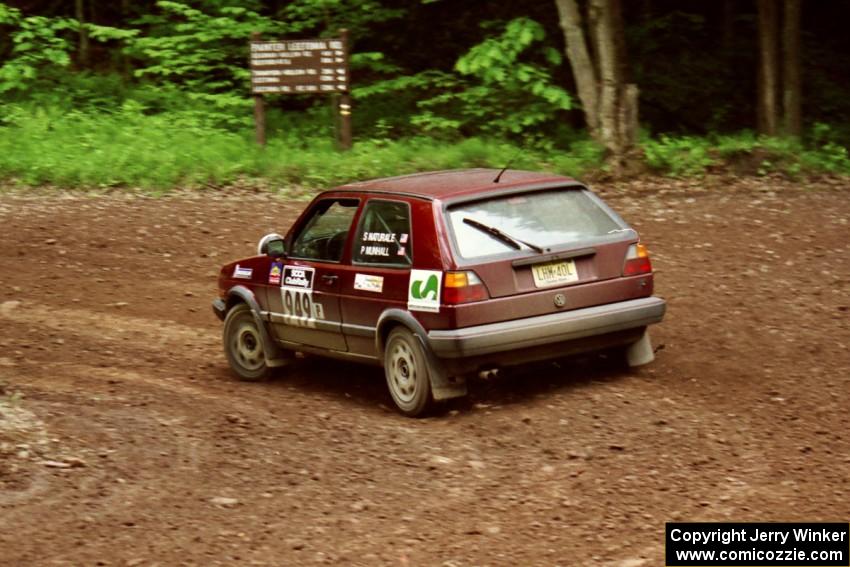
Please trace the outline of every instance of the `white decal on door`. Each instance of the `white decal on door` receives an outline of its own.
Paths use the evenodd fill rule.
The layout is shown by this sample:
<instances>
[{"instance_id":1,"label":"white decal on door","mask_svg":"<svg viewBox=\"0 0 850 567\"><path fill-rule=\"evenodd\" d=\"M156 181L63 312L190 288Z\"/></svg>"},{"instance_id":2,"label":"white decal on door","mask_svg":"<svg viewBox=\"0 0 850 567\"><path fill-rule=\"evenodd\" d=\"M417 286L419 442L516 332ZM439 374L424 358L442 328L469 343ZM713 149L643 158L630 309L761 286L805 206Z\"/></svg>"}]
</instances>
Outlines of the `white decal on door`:
<instances>
[{"instance_id":1,"label":"white decal on door","mask_svg":"<svg viewBox=\"0 0 850 567\"><path fill-rule=\"evenodd\" d=\"M281 289L284 323L289 325L314 328L317 320L324 319L323 306L313 300L312 289L315 272L313 268L298 266L284 266Z\"/></svg>"}]
</instances>

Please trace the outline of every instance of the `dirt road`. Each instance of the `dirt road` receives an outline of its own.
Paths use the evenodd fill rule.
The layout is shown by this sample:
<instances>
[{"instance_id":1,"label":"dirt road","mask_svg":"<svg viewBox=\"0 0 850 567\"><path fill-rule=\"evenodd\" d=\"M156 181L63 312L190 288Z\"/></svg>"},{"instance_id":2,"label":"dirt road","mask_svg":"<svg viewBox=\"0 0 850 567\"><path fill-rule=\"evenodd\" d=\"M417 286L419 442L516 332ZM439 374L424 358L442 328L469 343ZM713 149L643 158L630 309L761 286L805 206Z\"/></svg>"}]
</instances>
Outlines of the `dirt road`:
<instances>
[{"instance_id":1,"label":"dirt road","mask_svg":"<svg viewBox=\"0 0 850 567\"><path fill-rule=\"evenodd\" d=\"M472 385L471 398L425 420L410 420L394 413L380 370L306 358L286 375L268 383L242 384L231 379L219 343L220 324L209 310L219 264L250 253L263 232L285 229L303 205L263 195L171 197L0 196L0 564L11 566L72 565L162 566L183 565L610 565L622 567L662 566L664 521L849 520L850 514L850 191L836 183L800 189L792 183L750 181L704 189L698 184L661 182L616 186L602 193L642 234L654 257L657 293L669 301L668 319L652 330L659 357L651 366L629 373L595 356Z\"/></svg>"}]
</instances>

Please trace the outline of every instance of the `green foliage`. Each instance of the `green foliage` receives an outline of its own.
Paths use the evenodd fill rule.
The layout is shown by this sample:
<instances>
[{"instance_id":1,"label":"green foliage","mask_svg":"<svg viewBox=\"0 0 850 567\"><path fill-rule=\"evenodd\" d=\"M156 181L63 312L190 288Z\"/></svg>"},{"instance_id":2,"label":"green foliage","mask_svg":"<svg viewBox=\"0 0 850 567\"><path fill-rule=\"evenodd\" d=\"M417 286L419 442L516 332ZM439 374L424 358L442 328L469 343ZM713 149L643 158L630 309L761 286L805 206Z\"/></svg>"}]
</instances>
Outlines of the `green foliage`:
<instances>
[{"instance_id":1,"label":"green foliage","mask_svg":"<svg viewBox=\"0 0 850 567\"><path fill-rule=\"evenodd\" d=\"M0 93L26 89L38 78L52 69L66 67L71 63L70 55L71 45L67 38L67 32L77 30L77 21L65 18L49 18L42 16L34 16L24 17L19 10L0 3L0 28L11 28L10 35L12 43L11 55L0 68Z\"/></svg>"},{"instance_id":2,"label":"green foliage","mask_svg":"<svg viewBox=\"0 0 850 567\"><path fill-rule=\"evenodd\" d=\"M673 137L662 135L658 140L648 139L643 141L642 145L647 165L652 169L673 176L687 176L701 174L715 162L709 153L710 145L708 139L688 136L680 137Z\"/></svg>"},{"instance_id":3,"label":"green foliage","mask_svg":"<svg viewBox=\"0 0 850 567\"><path fill-rule=\"evenodd\" d=\"M578 144L576 151L551 154L531 149L522 150L509 143L481 138L471 138L452 144L425 137L396 140L359 141L351 152L339 152L329 137L319 134L315 123L289 124L285 134L272 138L264 150L255 144L250 129L238 133L214 127L188 113L146 114L143 106L131 100L113 112L90 112L13 104L5 106L0 130L0 179L13 180L26 185L54 185L89 188L140 187L156 192L179 186L200 187L225 185L260 179L266 187L325 187L353 180L435 169L471 167L501 167L514 157L513 168L550 169L570 175L579 175L601 163L601 152Z\"/></svg>"},{"instance_id":4,"label":"green foliage","mask_svg":"<svg viewBox=\"0 0 850 567\"><path fill-rule=\"evenodd\" d=\"M405 13L404 9L386 7L383 3L377 0L295 0L290 2L280 11L278 19L286 23L287 32L295 34L324 31L334 36L341 29L348 29L351 35L355 37L367 35L374 24L390 21L402 17Z\"/></svg>"},{"instance_id":5,"label":"green foliage","mask_svg":"<svg viewBox=\"0 0 850 567\"><path fill-rule=\"evenodd\" d=\"M25 18L19 10L0 3L0 29L7 28L12 45L11 51L0 69L0 94L17 91L22 92L40 88L37 81L42 80L52 87L57 81L68 77L67 69L72 63L71 55L75 46L70 38L79 32L81 24L75 19L61 17L29 16ZM89 38L97 42L126 41L137 35L138 31L86 23L81 25L86 31Z\"/></svg>"},{"instance_id":6,"label":"green foliage","mask_svg":"<svg viewBox=\"0 0 850 567\"><path fill-rule=\"evenodd\" d=\"M277 34L281 32L281 26L273 20L245 7L213 6L208 13L177 1L159 0L156 5L162 12L141 17L135 23L148 32L131 40L125 51L141 63L134 73L136 77L151 79L158 83L174 85L188 98L197 103L198 118L233 126L244 125L249 119L250 98L249 94L248 39L253 31Z\"/></svg>"},{"instance_id":7,"label":"green foliage","mask_svg":"<svg viewBox=\"0 0 850 567\"><path fill-rule=\"evenodd\" d=\"M543 44L546 32L539 23L527 18L517 18L507 23L502 32L473 47L456 61L455 73L433 70L376 82L354 90L355 97L361 99L416 95L416 108L408 120L416 132L450 138L461 135L480 134L491 136L522 135L533 138L540 127L557 119L560 111L571 109L572 99L568 93L554 84L550 68L562 62L558 51Z\"/></svg>"},{"instance_id":8,"label":"green foliage","mask_svg":"<svg viewBox=\"0 0 850 567\"><path fill-rule=\"evenodd\" d=\"M812 142L807 145L793 138L757 136L752 131L744 131L734 135L718 135L707 137L684 136L680 137L661 136L658 140L646 139L642 143L647 165L657 172L676 177L701 175L707 172L721 168L732 173L761 176L773 173L779 173L794 176L807 173L825 173L850 174L850 160L846 147L829 140L829 127L816 125L810 137Z\"/></svg>"},{"instance_id":9,"label":"green foliage","mask_svg":"<svg viewBox=\"0 0 850 567\"><path fill-rule=\"evenodd\" d=\"M422 102L420 106L425 112L413 121L431 130L453 129L473 124L482 132L493 135L520 134L528 132L553 119L559 111L571 109L571 97L562 89L554 85L551 74L544 64L557 65L561 63L560 54L550 47L543 47L536 54L542 62L522 60L522 56L534 45L545 40L545 31L539 23L528 18L518 18L509 22L500 35L489 38L474 47L458 59L455 68L459 73L474 80L467 82L457 82L459 87ZM443 110L447 116L440 116L439 110Z\"/></svg>"}]
</instances>

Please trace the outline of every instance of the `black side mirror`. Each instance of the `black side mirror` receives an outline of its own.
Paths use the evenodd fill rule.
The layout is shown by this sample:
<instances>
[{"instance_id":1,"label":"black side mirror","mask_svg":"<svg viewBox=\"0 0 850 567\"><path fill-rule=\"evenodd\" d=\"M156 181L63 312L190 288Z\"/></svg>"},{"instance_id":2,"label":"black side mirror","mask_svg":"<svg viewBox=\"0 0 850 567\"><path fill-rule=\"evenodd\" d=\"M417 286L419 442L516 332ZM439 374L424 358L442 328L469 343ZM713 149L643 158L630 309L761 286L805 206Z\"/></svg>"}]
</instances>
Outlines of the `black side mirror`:
<instances>
[{"instance_id":1,"label":"black side mirror","mask_svg":"<svg viewBox=\"0 0 850 567\"><path fill-rule=\"evenodd\" d=\"M266 255L273 257L282 257L286 255L286 248L284 240L273 239L269 241L266 246Z\"/></svg>"},{"instance_id":2,"label":"black side mirror","mask_svg":"<svg viewBox=\"0 0 850 567\"><path fill-rule=\"evenodd\" d=\"M262 237L259 242L257 248L257 254L278 257L284 256L286 251L286 245L283 237L275 233L271 233Z\"/></svg>"}]
</instances>

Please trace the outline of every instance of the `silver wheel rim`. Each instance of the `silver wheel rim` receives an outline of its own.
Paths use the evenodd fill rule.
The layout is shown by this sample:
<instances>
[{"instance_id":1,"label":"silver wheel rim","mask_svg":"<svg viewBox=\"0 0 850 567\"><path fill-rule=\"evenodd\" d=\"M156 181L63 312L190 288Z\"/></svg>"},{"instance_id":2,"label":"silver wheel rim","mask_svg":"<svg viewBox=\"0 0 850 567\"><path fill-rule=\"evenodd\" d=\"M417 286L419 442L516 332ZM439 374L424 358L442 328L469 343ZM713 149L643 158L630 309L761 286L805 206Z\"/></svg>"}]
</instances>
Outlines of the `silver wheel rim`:
<instances>
[{"instance_id":1,"label":"silver wheel rim","mask_svg":"<svg viewBox=\"0 0 850 567\"><path fill-rule=\"evenodd\" d=\"M261 369L264 363L264 359L262 345L259 335L253 324L246 322L242 322L236 329L233 335L231 346L231 350L237 362L245 369L251 371L255 371Z\"/></svg>"},{"instance_id":2,"label":"silver wheel rim","mask_svg":"<svg viewBox=\"0 0 850 567\"><path fill-rule=\"evenodd\" d=\"M405 341L397 340L391 345L389 371L390 385L397 399L404 404L408 404L412 402L416 395L418 371L415 360L414 354L410 346Z\"/></svg>"}]
</instances>

